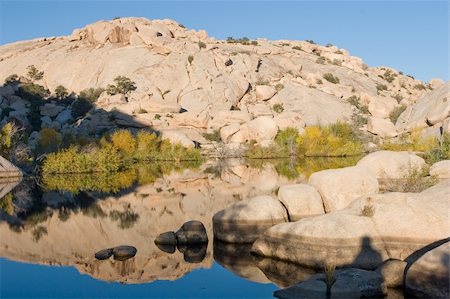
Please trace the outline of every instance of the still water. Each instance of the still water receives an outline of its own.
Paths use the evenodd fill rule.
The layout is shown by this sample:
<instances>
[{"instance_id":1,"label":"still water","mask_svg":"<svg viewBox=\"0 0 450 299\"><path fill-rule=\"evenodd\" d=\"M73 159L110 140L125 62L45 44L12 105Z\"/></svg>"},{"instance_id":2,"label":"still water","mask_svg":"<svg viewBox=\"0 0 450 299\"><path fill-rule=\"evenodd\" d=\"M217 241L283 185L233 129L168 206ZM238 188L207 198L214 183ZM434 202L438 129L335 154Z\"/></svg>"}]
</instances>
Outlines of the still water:
<instances>
[{"instance_id":1,"label":"still water","mask_svg":"<svg viewBox=\"0 0 450 299\"><path fill-rule=\"evenodd\" d=\"M310 173L322 169L352 165L357 160L333 159L335 160L287 161L271 161L252 163L236 160L209 162L202 165L142 165L125 172L108 176L96 175L73 175L41 177L22 181L0 183L0 279L1 297L30 298L34 297L81 298L140 298L271 298L275 290L288 286L313 274L311 270L301 269L294 265L267 259L258 259L249 254L249 247L224 244L214 240L212 229L212 218L215 213L243 199L262 194L275 194L280 185L289 183L304 182ZM170 250L156 246L154 240L160 233L177 230L182 224L192 219L203 222L210 242L203 248L181 248ZM94 254L100 250L119 245L129 245L137 248L136 256L124 261L94 259Z\"/></svg>"}]
</instances>

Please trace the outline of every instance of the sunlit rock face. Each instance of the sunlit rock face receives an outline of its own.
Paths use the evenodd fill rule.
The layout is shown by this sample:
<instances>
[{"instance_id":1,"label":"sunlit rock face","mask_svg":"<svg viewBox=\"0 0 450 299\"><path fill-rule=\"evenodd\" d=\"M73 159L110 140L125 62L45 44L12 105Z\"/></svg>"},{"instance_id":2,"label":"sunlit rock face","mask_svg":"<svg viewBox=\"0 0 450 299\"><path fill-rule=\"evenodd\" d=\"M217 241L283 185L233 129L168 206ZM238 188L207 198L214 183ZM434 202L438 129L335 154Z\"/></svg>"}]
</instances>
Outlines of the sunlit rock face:
<instances>
[{"instance_id":1,"label":"sunlit rock face","mask_svg":"<svg viewBox=\"0 0 450 299\"><path fill-rule=\"evenodd\" d=\"M212 217L216 212L245 198L256 195L271 194L281 185L287 183L287 179L280 177L271 165L258 169L245 166L239 167L231 162L231 166L216 170L215 174L205 173L206 165L196 170L183 170L165 175L156 179L154 183L128 186L125 179L126 188L112 195L96 192L79 191L75 196L69 192L32 190L26 186L20 187L14 191L14 207L19 214L6 215L0 223L0 256L13 260L41 264L74 266L80 271L101 280L131 283L140 283L158 280L174 280L197 268L209 268L213 263L212 245ZM179 246L172 251L163 251L153 242L160 233L168 231L176 231L185 223L192 220L198 220L205 226L209 241L204 247ZM136 256L121 262L113 259L97 260L94 254L103 249L112 248L120 245L134 246L137 250ZM256 182L271 178L268 184L263 185ZM255 183L251 183L251 177Z\"/></svg>"}]
</instances>

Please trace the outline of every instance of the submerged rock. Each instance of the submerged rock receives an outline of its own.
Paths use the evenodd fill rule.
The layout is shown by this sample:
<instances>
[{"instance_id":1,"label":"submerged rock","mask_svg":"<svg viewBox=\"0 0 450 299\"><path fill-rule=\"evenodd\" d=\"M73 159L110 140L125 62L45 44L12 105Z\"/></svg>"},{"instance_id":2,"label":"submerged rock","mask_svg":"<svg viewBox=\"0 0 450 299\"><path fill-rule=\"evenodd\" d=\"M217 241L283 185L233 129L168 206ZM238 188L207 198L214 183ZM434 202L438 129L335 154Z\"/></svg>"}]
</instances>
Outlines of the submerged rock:
<instances>
[{"instance_id":1,"label":"submerged rock","mask_svg":"<svg viewBox=\"0 0 450 299\"><path fill-rule=\"evenodd\" d=\"M113 254L113 249L111 248L107 249L105 249L101 250L96 253L95 254L95 258L99 260L104 260L110 258Z\"/></svg>"},{"instance_id":2,"label":"submerged rock","mask_svg":"<svg viewBox=\"0 0 450 299\"><path fill-rule=\"evenodd\" d=\"M132 246L122 245L123 246L118 246L113 248L112 251L115 260L122 261L126 260L135 256L137 252L137 250L136 248Z\"/></svg>"}]
</instances>

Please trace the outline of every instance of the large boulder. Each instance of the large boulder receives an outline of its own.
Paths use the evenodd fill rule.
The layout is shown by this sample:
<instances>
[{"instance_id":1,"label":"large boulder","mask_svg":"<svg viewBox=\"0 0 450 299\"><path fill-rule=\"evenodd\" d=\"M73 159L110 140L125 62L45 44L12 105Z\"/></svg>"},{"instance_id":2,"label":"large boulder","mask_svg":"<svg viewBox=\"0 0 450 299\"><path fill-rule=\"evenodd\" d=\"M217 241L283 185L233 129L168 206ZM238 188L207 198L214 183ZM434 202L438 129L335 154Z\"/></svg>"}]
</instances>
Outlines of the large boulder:
<instances>
[{"instance_id":1,"label":"large boulder","mask_svg":"<svg viewBox=\"0 0 450 299\"><path fill-rule=\"evenodd\" d=\"M445 238L449 236L448 219L448 209L450 202L448 195L449 182L445 182L419 193L394 193L376 194L362 197L356 200L346 209L314 217L305 218L293 223L284 223L276 225L267 230L252 246L252 251L259 255L285 260L309 267L320 268L327 262L332 262L338 266L352 266L364 269L375 269L384 261L388 259L404 260L413 253L424 246Z\"/></svg>"},{"instance_id":2,"label":"large boulder","mask_svg":"<svg viewBox=\"0 0 450 299\"><path fill-rule=\"evenodd\" d=\"M327 296L327 279L325 273L316 274L306 281L298 283L290 287L275 292L274 296L281 299L308 298L383 298L387 293L387 288L381 276L377 272L351 268L346 269L333 270L332 277L331 287L329 291L329 296Z\"/></svg>"},{"instance_id":3,"label":"large boulder","mask_svg":"<svg viewBox=\"0 0 450 299\"><path fill-rule=\"evenodd\" d=\"M391 112L391 111L395 109L395 107L399 105L398 104L396 100L392 98L372 98L368 106L368 109L371 115L378 118L387 118Z\"/></svg>"},{"instance_id":4,"label":"large boulder","mask_svg":"<svg viewBox=\"0 0 450 299\"><path fill-rule=\"evenodd\" d=\"M338 169L331 169L317 172L312 174L309 179L309 184L315 187L319 192L322 198L324 207L327 213L333 211L345 208L347 206L355 199L362 196L378 192L379 188L378 182L376 177L364 167L355 166Z\"/></svg>"},{"instance_id":5,"label":"large boulder","mask_svg":"<svg viewBox=\"0 0 450 299\"><path fill-rule=\"evenodd\" d=\"M386 138L392 138L397 136L398 134L395 125L389 120L381 118L375 117L370 117L368 120L367 127L367 131L373 134L378 135L381 137Z\"/></svg>"},{"instance_id":6,"label":"large boulder","mask_svg":"<svg viewBox=\"0 0 450 299\"><path fill-rule=\"evenodd\" d=\"M441 179L449 179L450 177L450 160L445 160L437 162L431 166L430 171L430 175L434 175Z\"/></svg>"},{"instance_id":7,"label":"large boulder","mask_svg":"<svg viewBox=\"0 0 450 299\"><path fill-rule=\"evenodd\" d=\"M449 272L450 266L450 243L448 240L447 242L427 252L413 263L411 265L406 272L405 285L407 294L419 298L450 298L449 286L450 278Z\"/></svg>"},{"instance_id":8,"label":"large boulder","mask_svg":"<svg viewBox=\"0 0 450 299\"><path fill-rule=\"evenodd\" d=\"M278 198L283 204L287 209L290 221L296 221L304 217L323 214L325 213L323 205L322 199L318 191L313 187L309 185L305 184L295 184L291 185L285 185L280 187L278 191Z\"/></svg>"},{"instance_id":9,"label":"large boulder","mask_svg":"<svg viewBox=\"0 0 450 299\"><path fill-rule=\"evenodd\" d=\"M273 97L276 93L276 89L274 87L266 85L259 85L255 87L256 98L257 100L261 100L263 101L268 100Z\"/></svg>"},{"instance_id":10,"label":"large boulder","mask_svg":"<svg viewBox=\"0 0 450 299\"><path fill-rule=\"evenodd\" d=\"M213 226L214 236L218 239L226 242L237 243L251 243L257 238L268 228L279 223L286 222L288 219L286 211L282 204L278 200L268 196L257 196L252 198L239 202L215 214L213 218Z\"/></svg>"},{"instance_id":11,"label":"large boulder","mask_svg":"<svg viewBox=\"0 0 450 299\"><path fill-rule=\"evenodd\" d=\"M171 143L176 144L180 144L185 147L192 148L195 146L193 141L184 133L180 131L176 130L165 130L161 132L161 136L162 140L169 140Z\"/></svg>"},{"instance_id":12,"label":"large boulder","mask_svg":"<svg viewBox=\"0 0 450 299\"><path fill-rule=\"evenodd\" d=\"M271 117L264 116L260 116L246 123L241 125L240 130L247 141L254 140L258 142L265 140L270 140L274 139L278 131L278 128L274 121Z\"/></svg>"},{"instance_id":13,"label":"large boulder","mask_svg":"<svg viewBox=\"0 0 450 299\"><path fill-rule=\"evenodd\" d=\"M185 223L181 226L179 230L175 233L177 241L179 245L186 245L203 244L208 243L208 238L205 227L200 221L193 220Z\"/></svg>"},{"instance_id":14,"label":"large boulder","mask_svg":"<svg viewBox=\"0 0 450 299\"><path fill-rule=\"evenodd\" d=\"M63 106L58 105L51 103L47 103L40 107L40 114L44 116L52 117L57 116L60 112L64 110L66 108Z\"/></svg>"},{"instance_id":15,"label":"large boulder","mask_svg":"<svg viewBox=\"0 0 450 299\"><path fill-rule=\"evenodd\" d=\"M392 179L403 178L408 175L411 170L416 169L421 169L425 164L425 160L413 154L407 152L385 151L377 151L362 158L357 164L357 166L367 167L378 179Z\"/></svg>"}]
</instances>

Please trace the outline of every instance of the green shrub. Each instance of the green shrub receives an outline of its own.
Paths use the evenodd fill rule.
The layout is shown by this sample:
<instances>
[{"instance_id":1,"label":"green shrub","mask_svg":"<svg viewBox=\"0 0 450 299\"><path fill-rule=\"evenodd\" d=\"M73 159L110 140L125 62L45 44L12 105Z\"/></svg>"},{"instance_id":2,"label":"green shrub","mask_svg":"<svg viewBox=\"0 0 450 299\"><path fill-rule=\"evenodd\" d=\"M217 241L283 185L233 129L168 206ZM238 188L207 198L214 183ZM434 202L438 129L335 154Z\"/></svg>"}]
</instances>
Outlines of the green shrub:
<instances>
[{"instance_id":1,"label":"green shrub","mask_svg":"<svg viewBox=\"0 0 450 299\"><path fill-rule=\"evenodd\" d=\"M433 148L427 150L425 153L424 157L427 163L431 165L442 160L449 160L450 158L450 134L448 133L444 133L438 141Z\"/></svg>"},{"instance_id":2,"label":"green shrub","mask_svg":"<svg viewBox=\"0 0 450 299\"><path fill-rule=\"evenodd\" d=\"M194 59L195 58L191 55L188 56L188 61L190 65L191 65Z\"/></svg>"},{"instance_id":3,"label":"green shrub","mask_svg":"<svg viewBox=\"0 0 450 299\"><path fill-rule=\"evenodd\" d=\"M283 88L284 90L284 85L281 83L277 83L275 86L275 88L278 92L282 90Z\"/></svg>"},{"instance_id":4,"label":"green shrub","mask_svg":"<svg viewBox=\"0 0 450 299\"><path fill-rule=\"evenodd\" d=\"M338 84L340 82L338 77L333 75L334 74L328 73L327 73L323 75L323 78L329 82L334 84Z\"/></svg>"},{"instance_id":5,"label":"green shrub","mask_svg":"<svg viewBox=\"0 0 450 299\"><path fill-rule=\"evenodd\" d=\"M0 209L2 209L5 213L9 215L13 215L14 214L14 210L13 197L11 192L9 193L8 193L0 199Z\"/></svg>"},{"instance_id":6,"label":"green shrub","mask_svg":"<svg viewBox=\"0 0 450 299\"><path fill-rule=\"evenodd\" d=\"M91 103L92 103L96 102L99 97L105 90L105 89L100 87L98 88L92 88L93 87L80 91L78 98L81 98L90 102Z\"/></svg>"},{"instance_id":7,"label":"green shrub","mask_svg":"<svg viewBox=\"0 0 450 299\"><path fill-rule=\"evenodd\" d=\"M282 113L284 110L283 104L279 103L275 104L274 104L272 108L274 112L275 111L277 113Z\"/></svg>"},{"instance_id":8,"label":"green shrub","mask_svg":"<svg viewBox=\"0 0 450 299\"><path fill-rule=\"evenodd\" d=\"M298 136L298 130L294 128L285 128L287 129L279 130L275 138L275 143L278 145L279 149L280 156L284 157L291 156L295 156L297 151L297 145L296 140Z\"/></svg>"},{"instance_id":9,"label":"green shrub","mask_svg":"<svg viewBox=\"0 0 450 299\"><path fill-rule=\"evenodd\" d=\"M368 106L366 105L361 105L360 102L360 98L354 95L350 97L347 100L348 103L354 106L361 112L365 114L369 114Z\"/></svg>"},{"instance_id":10,"label":"green shrub","mask_svg":"<svg viewBox=\"0 0 450 299\"><path fill-rule=\"evenodd\" d=\"M373 217L375 211L373 206L371 205L364 205L364 206L360 213L360 216L369 217Z\"/></svg>"},{"instance_id":11,"label":"green shrub","mask_svg":"<svg viewBox=\"0 0 450 299\"><path fill-rule=\"evenodd\" d=\"M387 69L382 76L379 76L388 82L390 83L394 81L397 76L397 74L388 69Z\"/></svg>"},{"instance_id":12,"label":"green shrub","mask_svg":"<svg viewBox=\"0 0 450 299\"><path fill-rule=\"evenodd\" d=\"M386 85L377 83L376 86L377 92L386 91L388 89Z\"/></svg>"},{"instance_id":13,"label":"green shrub","mask_svg":"<svg viewBox=\"0 0 450 299\"><path fill-rule=\"evenodd\" d=\"M107 87L107 93L111 95L120 94L126 95L130 92L135 90L138 88L135 86L135 82L132 82L130 78L123 76L117 76L114 80L115 84L109 85Z\"/></svg>"},{"instance_id":14,"label":"green shrub","mask_svg":"<svg viewBox=\"0 0 450 299\"><path fill-rule=\"evenodd\" d=\"M206 48L206 44L204 42L200 41L198 43L199 49L203 49Z\"/></svg>"},{"instance_id":15,"label":"green shrub","mask_svg":"<svg viewBox=\"0 0 450 299\"><path fill-rule=\"evenodd\" d=\"M40 85L33 83L24 83L19 86L19 88L16 94L20 97L26 100L32 101L35 100L42 100L50 95L50 91L44 87Z\"/></svg>"},{"instance_id":16,"label":"green shrub","mask_svg":"<svg viewBox=\"0 0 450 299\"><path fill-rule=\"evenodd\" d=\"M298 155L311 156L347 156L358 155L363 152L363 145L354 132L350 125L338 122L339 123L332 124L325 127L313 126L307 127L304 133L297 138L298 150Z\"/></svg>"},{"instance_id":17,"label":"green shrub","mask_svg":"<svg viewBox=\"0 0 450 299\"><path fill-rule=\"evenodd\" d=\"M423 84L416 84L414 87L415 89L420 90L426 90L426 86Z\"/></svg>"},{"instance_id":18,"label":"green shrub","mask_svg":"<svg viewBox=\"0 0 450 299\"><path fill-rule=\"evenodd\" d=\"M401 114L405 111L407 107L405 105L401 105L401 106L395 108L390 112L389 117L389 118L393 124L395 124Z\"/></svg>"},{"instance_id":19,"label":"green shrub","mask_svg":"<svg viewBox=\"0 0 450 299\"><path fill-rule=\"evenodd\" d=\"M211 133L203 133L203 137L207 140L209 141L220 142L221 140L220 132L219 130L215 130Z\"/></svg>"},{"instance_id":20,"label":"green shrub","mask_svg":"<svg viewBox=\"0 0 450 299\"><path fill-rule=\"evenodd\" d=\"M401 94L397 93L394 97L396 99L397 103L400 103L404 98Z\"/></svg>"},{"instance_id":21,"label":"green shrub","mask_svg":"<svg viewBox=\"0 0 450 299\"><path fill-rule=\"evenodd\" d=\"M42 153L46 153L53 152L59 149L62 143L62 136L55 129L51 128L43 128L40 132L38 144L38 152Z\"/></svg>"},{"instance_id":22,"label":"green shrub","mask_svg":"<svg viewBox=\"0 0 450 299\"><path fill-rule=\"evenodd\" d=\"M58 85L55 89L55 94L58 99L62 99L66 97L67 97L68 93L67 89L63 86L62 85Z\"/></svg>"},{"instance_id":23,"label":"green shrub","mask_svg":"<svg viewBox=\"0 0 450 299\"><path fill-rule=\"evenodd\" d=\"M27 74L28 78L32 81L37 81L42 79L44 74L44 72L40 71L33 65L29 65L27 68Z\"/></svg>"},{"instance_id":24,"label":"green shrub","mask_svg":"<svg viewBox=\"0 0 450 299\"><path fill-rule=\"evenodd\" d=\"M136 147L136 143L135 139L132 134L129 130L121 129L122 130L115 131L110 137L111 142L113 147L115 147L118 151L122 152L125 156L132 156L135 151Z\"/></svg>"},{"instance_id":25,"label":"green shrub","mask_svg":"<svg viewBox=\"0 0 450 299\"><path fill-rule=\"evenodd\" d=\"M392 180L391 179L383 189L388 192L407 192L418 193L433 186L438 182L438 178L434 176L429 176L429 168L430 167L426 166L422 168L410 167L405 175L400 179Z\"/></svg>"}]
</instances>

